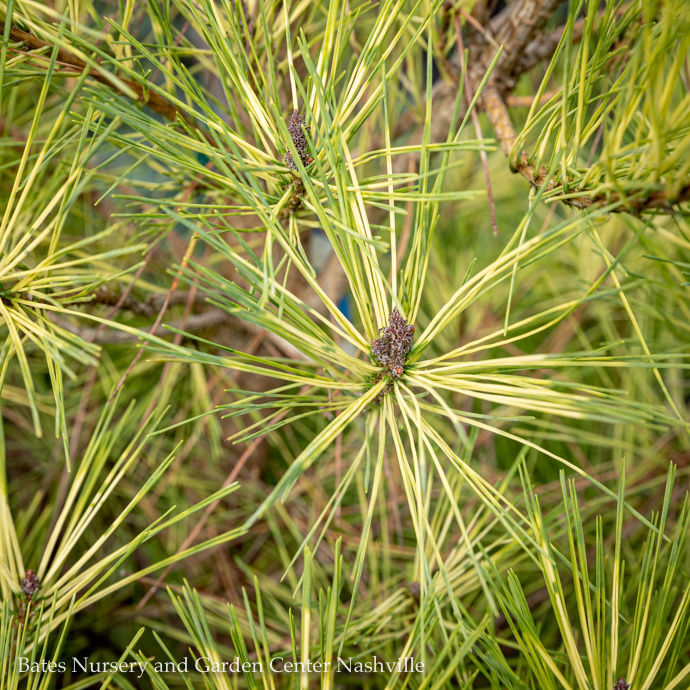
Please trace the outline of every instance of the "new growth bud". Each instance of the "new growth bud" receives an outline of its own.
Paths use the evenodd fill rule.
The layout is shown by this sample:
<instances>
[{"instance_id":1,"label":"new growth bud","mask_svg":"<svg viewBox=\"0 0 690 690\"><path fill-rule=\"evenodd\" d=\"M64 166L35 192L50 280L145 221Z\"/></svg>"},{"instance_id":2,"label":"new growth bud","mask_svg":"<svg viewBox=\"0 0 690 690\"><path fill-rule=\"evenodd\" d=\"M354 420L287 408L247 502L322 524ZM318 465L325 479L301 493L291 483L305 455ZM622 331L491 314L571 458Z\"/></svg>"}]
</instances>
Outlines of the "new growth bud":
<instances>
[{"instance_id":1,"label":"new growth bud","mask_svg":"<svg viewBox=\"0 0 690 690\"><path fill-rule=\"evenodd\" d=\"M413 342L413 336L415 329L414 325L408 325L407 321L401 316L396 306L390 314L388 326L381 328L379 332L379 338L373 340L371 346L371 352L376 361L385 368L393 380L401 377L404 371L404 363Z\"/></svg>"},{"instance_id":2,"label":"new growth bud","mask_svg":"<svg viewBox=\"0 0 690 690\"><path fill-rule=\"evenodd\" d=\"M302 164L305 166L309 164L310 160L308 153L308 143L304 132L310 130L310 127L305 125L306 121L295 108L289 116L287 120L287 127ZM284 156L284 163L291 169L297 171L297 166L290 151L287 151Z\"/></svg>"},{"instance_id":3,"label":"new growth bud","mask_svg":"<svg viewBox=\"0 0 690 690\"><path fill-rule=\"evenodd\" d=\"M26 571L25 577L21 579L20 583L21 591L29 601L39 588L40 584L38 577L36 575L34 570L30 569Z\"/></svg>"}]
</instances>

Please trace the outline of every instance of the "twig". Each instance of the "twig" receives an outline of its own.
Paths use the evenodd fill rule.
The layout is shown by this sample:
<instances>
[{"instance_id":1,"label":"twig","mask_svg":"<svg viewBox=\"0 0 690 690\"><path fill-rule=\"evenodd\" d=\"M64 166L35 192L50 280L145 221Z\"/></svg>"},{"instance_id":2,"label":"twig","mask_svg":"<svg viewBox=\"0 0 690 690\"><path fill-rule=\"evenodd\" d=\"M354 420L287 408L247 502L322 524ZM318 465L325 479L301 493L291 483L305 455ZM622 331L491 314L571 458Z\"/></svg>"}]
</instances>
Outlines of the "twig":
<instances>
[{"instance_id":1,"label":"twig","mask_svg":"<svg viewBox=\"0 0 690 690\"><path fill-rule=\"evenodd\" d=\"M490 22L490 30L495 37L496 42L504 46L504 51L513 58L524 52L525 47L531 43L539 33L562 0L519 0L511 4Z\"/></svg>"},{"instance_id":2,"label":"twig","mask_svg":"<svg viewBox=\"0 0 690 690\"><path fill-rule=\"evenodd\" d=\"M119 81L136 94L136 100L167 119L175 122L179 116L190 127L198 129L196 122L184 111L157 92L151 89L147 89L141 84L133 80L119 77ZM115 82L106 70L89 67L86 62L76 57L63 48L58 48L57 61L66 66L68 70L79 74L87 71L90 77L119 93L126 96L130 95ZM29 51L42 49L47 47L52 49L52 45L31 33L12 25L9 37L11 41L23 43ZM0 22L0 32L4 32L4 22ZM200 130L209 141L214 142L204 131Z\"/></svg>"},{"instance_id":3,"label":"twig","mask_svg":"<svg viewBox=\"0 0 690 690\"><path fill-rule=\"evenodd\" d=\"M91 392L97 376L97 366L92 366L83 388L78 408L75 416L69 441L70 456L69 461L70 466L74 463L77 453L78 445L86 415L87 407L91 397ZM155 245L153 245L147 253L142 264L108 315L108 319L112 318L119 310L128 298L131 291L152 258ZM54 509L50 525L51 532L56 523L62 506L64 502L70 477L69 467L64 467L61 476L54 502ZM105 324L101 324L83 339L87 342L96 342L99 335L106 328ZM71 324L65 323L58 324L73 333ZM58 318L52 317L57 322Z\"/></svg>"},{"instance_id":4,"label":"twig","mask_svg":"<svg viewBox=\"0 0 690 690\"><path fill-rule=\"evenodd\" d=\"M486 114L504 154L511 158L511 169L522 174L534 187L541 187L546 183L546 192L559 188L562 184L549 179L549 170L543 166L537 168L531 164L527 152L513 152L516 139L516 132L507 109L508 92L512 89L520 75L553 52L562 35L563 27L543 37L535 38L536 32L542 28L557 4L557 0L521 0L510 5L491 21L491 31L504 46L510 49L512 56L509 61L502 55L482 93L479 104ZM593 195L588 189L573 189L569 198L561 199L564 204L579 209L612 204L612 212L641 213L658 209L669 209L672 205L690 200L690 183L679 188L672 198L663 190L650 193L643 189L630 191L623 197L617 193ZM485 74L491 55L486 45L478 47L478 56L468 67L467 73L471 84L476 88ZM584 30L584 24L578 21L573 28L573 40L579 40Z\"/></svg>"},{"instance_id":5,"label":"twig","mask_svg":"<svg viewBox=\"0 0 690 690\"><path fill-rule=\"evenodd\" d=\"M536 38L526 46L520 58L520 69L522 73L527 72L540 62L546 60L550 60L554 53L563 35L565 27L561 26L547 34L545 34ZM570 40L574 43L579 42L583 37L585 26L584 20L578 20L573 26L572 35Z\"/></svg>"},{"instance_id":6,"label":"twig","mask_svg":"<svg viewBox=\"0 0 690 690\"><path fill-rule=\"evenodd\" d=\"M112 344L116 345L138 341L141 337L134 334L118 330L114 328L103 331L99 328L79 328L64 320L55 320L56 324L85 340L98 344ZM167 326L171 328L193 332L216 326L222 323L231 321L232 317L221 309L212 309L203 313L191 315L187 319L183 318L170 322ZM149 334L159 337L171 335L171 331L159 321L149 330Z\"/></svg>"},{"instance_id":7,"label":"twig","mask_svg":"<svg viewBox=\"0 0 690 690\"><path fill-rule=\"evenodd\" d=\"M505 155L509 157L517 136L512 122L508 113L506 105L497 86L492 83L490 83L485 86L480 99L480 104L487 116L502 149Z\"/></svg>"},{"instance_id":8,"label":"twig","mask_svg":"<svg viewBox=\"0 0 690 690\"><path fill-rule=\"evenodd\" d=\"M182 553L194 542L206 523L211 514L220 502L221 499L217 499L207 507L203 514L182 544L176 551L176 555ZM240 457L222 485L221 490L230 485L235 479L252 454L264 439L264 436L256 437ZM145 606L148 601L158 590L167 576L173 568L175 564L170 564L150 587L137 606L135 610L138 612ZM279 414L275 421L279 421L289 410L285 410L283 413Z\"/></svg>"},{"instance_id":9,"label":"twig","mask_svg":"<svg viewBox=\"0 0 690 690\"><path fill-rule=\"evenodd\" d=\"M484 37L489 44L493 45L494 49L497 50L500 48L500 44L496 40L491 33L490 29L485 28L478 20L461 7L457 8L459 12L468 23L480 34ZM461 49L459 46L459 52Z\"/></svg>"},{"instance_id":10,"label":"twig","mask_svg":"<svg viewBox=\"0 0 690 690\"><path fill-rule=\"evenodd\" d=\"M187 265L195 247L197 242L197 237L193 236L190 241L186 252L183 258L180 266L173 280L165 300L151 329L150 334L154 333L160 325L163 317L169 305L172 294L177 288L183 272ZM143 341L141 347L108 399L106 405L110 404L126 381L131 372L143 355L144 349L149 341Z\"/></svg>"},{"instance_id":11,"label":"twig","mask_svg":"<svg viewBox=\"0 0 690 690\"><path fill-rule=\"evenodd\" d=\"M673 205L690 200L690 182L677 189L677 193L671 199L664 190L647 193L642 189L637 191L631 190L624 198L617 193L593 195L588 189L572 189L574 196L561 200L564 204L579 209L584 209L595 206L613 205L612 212L622 212L639 213L661 209L667 210ZM516 138L516 133L508 112L506 104L495 85L489 83L482 94L482 104L498 140L505 155L510 157ZM562 185L553 180L547 181L550 172L543 166L537 168L529 162L529 155L523 150L516 162L510 161L514 171L521 173L534 187L542 187L546 182L546 191L552 191Z\"/></svg>"},{"instance_id":12,"label":"twig","mask_svg":"<svg viewBox=\"0 0 690 690\"><path fill-rule=\"evenodd\" d=\"M494 237L498 237L498 230L496 218L495 207L490 178L488 159L487 153L484 149L480 149L479 153L485 177L490 214L491 223ZM459 19L458 15L455 15L454 19L458 48L458 57L460 61L460 67L462 72L464 65L464 47ZM482 139L482 133L476 109L473 107L470 114L477 138L481 143ZM468 104L472 102L472 95L470 85L467 79L464 79L464 84L465 97Z\"/></svg>"},{"instance_id":13,"label":"twig","mask_svg":"<svg viewBox=\"0 0 690 690\"><path fill-rule=\"evenodd\" d=\"M531 108L535 101L535 95L520 95L508 94L505 98L505 102L508 107L517 108ZM561 93L561 89L556 89L542 94L538 101L538 105L542 105Z\"/></svg>"}]
</instances>

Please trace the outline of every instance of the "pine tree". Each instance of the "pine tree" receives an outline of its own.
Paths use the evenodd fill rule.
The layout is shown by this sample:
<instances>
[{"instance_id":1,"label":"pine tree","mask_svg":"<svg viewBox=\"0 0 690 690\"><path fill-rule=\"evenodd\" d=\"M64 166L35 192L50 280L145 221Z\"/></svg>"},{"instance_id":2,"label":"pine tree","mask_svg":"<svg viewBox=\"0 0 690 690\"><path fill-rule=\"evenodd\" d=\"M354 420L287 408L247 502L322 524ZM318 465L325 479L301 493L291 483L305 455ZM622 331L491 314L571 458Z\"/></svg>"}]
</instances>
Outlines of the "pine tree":
<instances>
[{"instance_id":1,"label":"pine tree","mask_svg":"<svg viewBox=\"0 0 690 690\"><path fill-rule=\"evenodd\" d=\"M273 3L262 0L117 0L2 1L0 294L2 423L0 439L0 690L24 687L370 687L642 690L684 688L690 680L688 343L690 339L690 7L682 0L495 0Z\"/></svg>"}]
</instances>

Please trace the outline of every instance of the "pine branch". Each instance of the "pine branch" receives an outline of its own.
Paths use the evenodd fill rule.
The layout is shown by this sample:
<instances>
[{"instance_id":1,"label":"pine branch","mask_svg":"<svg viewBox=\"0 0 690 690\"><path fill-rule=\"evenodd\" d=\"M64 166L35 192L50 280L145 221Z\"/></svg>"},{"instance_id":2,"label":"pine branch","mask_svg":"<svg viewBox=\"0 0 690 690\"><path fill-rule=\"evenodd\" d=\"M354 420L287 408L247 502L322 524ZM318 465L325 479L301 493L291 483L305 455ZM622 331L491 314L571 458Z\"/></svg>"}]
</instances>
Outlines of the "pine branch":
<instances>
[{"instance_id":1,"label":"pine branch","mask_svg":"<svg viewBox=\"0 0 690 690\"><path fill-rule=\"evenodd\" d=\"M506 103L520 76L541 61L551 57L562 36L563 27L539 37L539 33L558 4L553 0L522 0L510 5L489 23L489 32L503 45L504 51L483 91L478 103L487 116L502 150L507 157L511 157L517 136ZM662 209L669 210L673 205L690 200L690 182L680 187L672 197L662 190L650 191L646 189L632 190L623 197L617 193L592 195L588 189L569 189L570 197L562 199L564 204L579 209L613 204L615 212L628 212L636 214ZM473 33L473 41L478 53L469 66L468 78L473 88L477 89L493 56L493 48L486 43L482 33ZM549 177L549 172L543 165L538 168L531 164L528 152L520 151L512 154L511 169L523 175L533 186L541 187ZM586 25L580 20L573 27L573 42L581 40ZM545 191L553 191L563 184L550 180Z\"/></svg>"},{"instance_id":2,"label":"pine branch","mask_svg":"<svg viewBox=\"0 0 690 690\"><path fill-rule=\"evenodd\" d=\"M668 210L674 205L690 200L690 182L681 187L672 198L663 191L646 192L642 187L638 192L632 191L623 198L617 193L592 196L586 189L574 189L570 192L577 195L561 200L564 204L579 209L584 209L594 206L601 206L619 203L610 211L617 212L641 213L661 209ZM516 138L516 133L504 99L495 84L486 86L482 95L481 103L505 155L510 157ZM511 169L523 175L534 187L541 187L549 177L549 170L543 166L537 168L529 162L528 154L522 151L518 161L511 161ZM551 191L563 185L552 180L547 184L546 191Z\"/></svg>"},{"instance_id":3,"label":"pine branch","mask_svg":"<svg viewBox=\"0 0 690 690\"><path fill-rule=\"evenodd\" d=\"M520 0L511 4L492 21L492 28L496 41L503 46L507 54L519 54L523 52L525 47L531 43L541 30L560 3L560 0ZM494 29L494 25L498 26Z\"/></svg>"},{"instance_id":4,"label":"pine branch","mask_svg":"<svg viewBox=\"0 0 690 690\"><path fill-rule=\"evenodd\" d=\"M537 37L525 47L523 52L520 56L520 73L524 73L530 70L542 61L550 60L554 53L563 35L564 27L558 27L558 28L546 34ZM579 20L573 24L572 35L570 39L573 43L580 42L584 34L585 24L584 20Z\"/></svg>"},{"instance_id":5,"label":"pine branch","mask_svg":"<svg viewBox=\"0 0 690 690\"><path fill-rule=\"evenodd\" d=\"M119 78L120 82L137 95L136 101L141 103L160 115L171 121L176 122L179 116L187 125L196 128L196 124L189 115L167 99L158 93L149 89L145 89L143 85L133 80L125 78ZM107 71L91 68L82 60L63 48L58 48L57 62L65 67L67 71L81 74L86 70L91 78L107 86L122 95L129 96L127 92L119 87L111 78ZM22 52L31 55L30 51L39 50L48 47L52 49L52 45L31 33L12 25L9 36L11 41L23 43L25 48ZM4 35L5 26L4 22L0 22L0 30Z\"/></svg>"}]
</instances>

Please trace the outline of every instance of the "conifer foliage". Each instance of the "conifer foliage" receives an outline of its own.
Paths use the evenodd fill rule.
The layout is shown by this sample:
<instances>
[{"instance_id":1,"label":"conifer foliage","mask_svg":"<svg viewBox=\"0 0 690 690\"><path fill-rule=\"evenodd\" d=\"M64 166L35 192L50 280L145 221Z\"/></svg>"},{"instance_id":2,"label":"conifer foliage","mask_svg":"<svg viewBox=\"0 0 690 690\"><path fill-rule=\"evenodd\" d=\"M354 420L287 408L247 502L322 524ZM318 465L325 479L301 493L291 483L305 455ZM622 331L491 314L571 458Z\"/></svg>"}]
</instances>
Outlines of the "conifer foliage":
<instances>
[{"instance_id":1,"label":"conifer foliage","mask_svg":"<svg viewBox=\"0 0 690 690\"><path fill-rule=\"evenodd\" d=\"M372 688L556 690L680 690L690 685L689 482L690 475L690 8L684 0L351 0L274 1L264 0L0 0L0 326L0 688Z\"/></svg>"}]
</instances>

